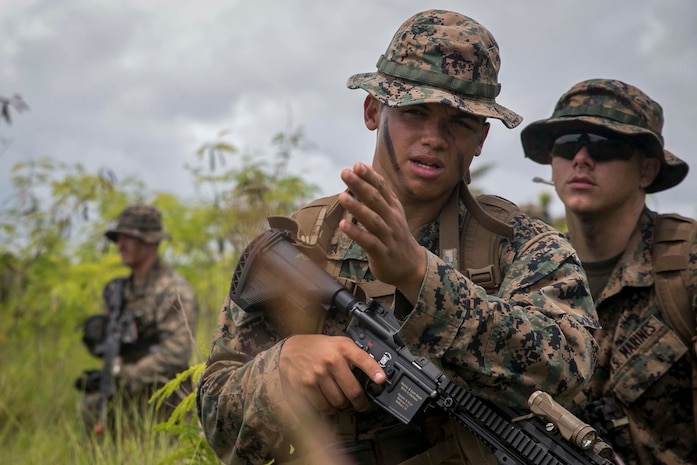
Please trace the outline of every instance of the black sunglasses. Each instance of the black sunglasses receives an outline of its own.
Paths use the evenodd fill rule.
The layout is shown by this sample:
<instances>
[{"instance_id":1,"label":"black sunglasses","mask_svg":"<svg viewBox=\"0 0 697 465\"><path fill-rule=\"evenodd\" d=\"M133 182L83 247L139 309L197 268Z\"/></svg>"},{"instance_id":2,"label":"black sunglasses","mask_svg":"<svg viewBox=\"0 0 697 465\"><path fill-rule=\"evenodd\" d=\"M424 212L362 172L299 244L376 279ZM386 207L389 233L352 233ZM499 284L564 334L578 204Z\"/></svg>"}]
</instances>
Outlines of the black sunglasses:
<instances>
[{"instance_id":1,"label":"black sunglasses","mask_svg":"<svg viewBox=\"0 0 697 465\"><path fill-rule=\"evenodd\" d=\"M572 160L580 149L585 146L591 158L596 161L600 162L614 160L629 160L634 153L637 146L634 142L626 138L619 136L612 136L608 137L590 133L574 133L572 134L566 134L555 139L550 152L552 156L560 157L568 160Z\"/></svg>"}]
</instances>

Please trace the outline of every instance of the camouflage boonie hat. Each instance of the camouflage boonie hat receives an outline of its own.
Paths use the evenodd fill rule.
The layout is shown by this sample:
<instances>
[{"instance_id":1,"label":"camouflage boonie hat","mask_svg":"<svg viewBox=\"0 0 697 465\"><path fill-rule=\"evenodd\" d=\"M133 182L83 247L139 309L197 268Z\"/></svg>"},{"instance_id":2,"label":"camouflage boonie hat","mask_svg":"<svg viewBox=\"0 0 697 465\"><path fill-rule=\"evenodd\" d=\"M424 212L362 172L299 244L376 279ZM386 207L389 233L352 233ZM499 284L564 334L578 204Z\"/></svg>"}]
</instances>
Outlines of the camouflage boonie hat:
<instances>
[{"instance_id":1,"label":"camouflage boonie hat","mask_svg":"<svg viewBox=\"0 0 697 465\"><path fill-rule=\"evenodd\" d=\"M558 136L574 132L593 132L600 135L618 133L640 142L645 149L647 156L657 157L661 162L661 167L653 183L645 189L647 193L659 192L679 184L686 176L689 168L687 163L665 149L662 129L664 121L662 107L636 87L617 80L601 79L591 79L576 84L559 99L550 118L533 122L522 130L521 139L525 156L541 164L549 164L552 144Z\"/></svg>"},{"instance_id":2,"label":"camouflage boonie hat","mask_svg":"<svg viewBox=\"0 0 697 465\"><path fill-rule=\"evenodd\" d=\"M119 234L121 234L139 239L146 243L150 244L157 243L165 239L171 239L170 235L162 230L161 213L154 207L143 205L131 205L122 211L118 216L116 228L106 231L105 236L111 241L115 242Z\"/></svg>"},{"instance_id":3,"label":"camouflage boonie hat","mask_svg":"<svg viewBox=\"0 0 697 465\"><path fill-rule=\"evenodd\" d=\"M521 116L495 102L501 88L498 79L500 64L499 47L492 34L475 20L455 12L440 10L427 10L413 16L401 25L394 35L385 53L377 62L377 72L352 75L346 85L352 89L362 88L377 100L390 107L398 107L426 103L438 103L448 105L467 113L501 120L508 128L516 127L522 120Z\"/></svg>"}]
</instances>

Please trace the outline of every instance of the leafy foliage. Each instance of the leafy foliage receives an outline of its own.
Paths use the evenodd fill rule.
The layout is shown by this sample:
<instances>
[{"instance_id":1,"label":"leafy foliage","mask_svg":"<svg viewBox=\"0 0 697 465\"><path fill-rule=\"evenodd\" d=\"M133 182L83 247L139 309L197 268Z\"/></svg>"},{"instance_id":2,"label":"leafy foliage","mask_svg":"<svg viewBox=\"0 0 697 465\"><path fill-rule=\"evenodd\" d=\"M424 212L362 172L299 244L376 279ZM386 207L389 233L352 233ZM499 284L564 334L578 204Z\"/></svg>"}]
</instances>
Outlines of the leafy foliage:
<instances>
[{"instance_id":1,"label":"leafy foliage","mask_svg":"<svg viewBox=\"0 0 697 465\"><path fill-rule=\"evenodd\" d=\"M29 110L28 106L19 94L15 94L9 98L0 96L0 121L3 120L8 124L11 124L12 120L10 110L11 108L18 112Z\"/></svg>"},{"instance_id":2,"label":"leafy foliage","mask_svg":"<svg viewBox=\"0 0 697 465\"><path fill-rule=\"evenodd\" d=\"M183 463L190 464L217 464L218 460L215 454L209 446L195 417L195 392L191 392L177 406L166 422L155 426L154 431L165 432L175 438L175 443L179 446L166 457L157 465L167 465ZM201 362L181 373L156 393L151 400L159 408L166 399L178 389L188 380L191 380L193 387L197 385L205 367L205 363Z\"/></svg>"},{"instance_id":3,"label":"leafy foliage","mask_svg":"<svg viewBox=\"0 0 697 465\"><path fill-rule=\"evenodd\" d=\"M162 210L164 227L175 239L161 244L162 258L187 278L197 292L201 311L194 338L198 350L190 368L162 389L163 396L186 380L196 383L201 374L212 330L238 254L254 235L265 228L268 214L288 214L315 194L317 188L285 171L293 152L306 144L301 130L274 136L276 153L269 157L242 155L235 146L222 140L203 145L196 153L194 163L188 167L200 198L186 199L172 193L150 192L139 178L117 179L108 168L91 174L80 164L69 165L47 158L15 164L12 170L13 196L0 204L0 366L0 455L5 463L152 464L219 463L204 438L195 413L193 392L183 401L166 423L143 429L143 434L135 436L122 435L118 441L96 442L84 434L76 407L80 393L71 386L84 369L99 368L101 361L91 356L80 343L83 319L100 310L102 286L112 278L129 273L102 234L120 211L130 203L147 202ZM156 407L161 398L157 396L152 400Z\"/></svg>"}]
</instances>

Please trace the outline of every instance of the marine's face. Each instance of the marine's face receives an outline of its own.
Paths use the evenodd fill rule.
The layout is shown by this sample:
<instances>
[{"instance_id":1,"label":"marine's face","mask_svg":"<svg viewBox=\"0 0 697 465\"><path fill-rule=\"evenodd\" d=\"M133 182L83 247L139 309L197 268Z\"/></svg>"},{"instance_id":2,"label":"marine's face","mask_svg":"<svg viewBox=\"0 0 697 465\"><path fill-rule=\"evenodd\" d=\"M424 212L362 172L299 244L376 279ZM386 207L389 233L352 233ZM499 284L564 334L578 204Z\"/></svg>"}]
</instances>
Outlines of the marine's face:
<instances>
[{"instance_id":1,"label":"marine's face","mask_svg":"<svg viewBox=\"0 0 697 465\"><path fill-rule=\"evenodd\" d=\"M369 96L365 101L364 112L366 127L377 130L377 143L373 165L378 172L383 175L402 202L440 200L450 195L454 186L464 177L473 159L480 151L488 132L489 127L482 117L467 114L449 106L440 104L423 104L394 108L383 105Z\"/></svg>"},{"instance_id":2,"label":"marine's face","mask_svg":"<svg viewBox=\"0 0 697 465\"><path fill-rule=\"evenodd\" d=\"M118 234L115 242L117 246L123 264L131 268L137 268L142 264L146 262L150 256L152 247L141 240L134 237L122 234Z\"/></svg>"},{"instance_id":3,"label":"marine's face","mask_svg":"<svg viewBox=\"0 0 697 465\"><path fill-rule=\"evenodd\" d=\"M615 211L628 203L643 202L645 197L645 189L653 180L659 168L658 159L644 156L640 149L635 149L630 158L598 161L590 155L588 147L582 146L572 158L557 156L551 156L552 176L557 194L568 210L578 215L597 215Z\"/></svg>"}]
</instances>

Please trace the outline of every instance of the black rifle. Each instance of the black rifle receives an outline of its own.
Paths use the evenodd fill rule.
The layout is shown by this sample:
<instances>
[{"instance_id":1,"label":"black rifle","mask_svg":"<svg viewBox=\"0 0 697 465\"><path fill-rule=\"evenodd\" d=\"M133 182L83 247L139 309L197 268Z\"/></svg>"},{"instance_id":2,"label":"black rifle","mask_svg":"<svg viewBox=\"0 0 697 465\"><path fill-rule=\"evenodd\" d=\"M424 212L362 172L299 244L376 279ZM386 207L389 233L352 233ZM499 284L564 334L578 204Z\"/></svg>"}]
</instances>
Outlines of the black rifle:
<instances>
[{"instance_id":1,"label":"black rifle","mask_svg":"<svg viewBox=\"0 0 697 465\"><path fill-rule=\"evenodd\" d=\"M529 399L530 412L501 406L477 397L448 378L428 358L416 356L409 352L399 334L400 324L391 311L375 300L360 301L346 288L294 246L287 231L271 228L250 243L240 258L233 275L230 293L237 304L247 311L260 311L270 302L290 302L301 310L312 303L328 309L332 307L352 317L345 332L378 362L388 377L383 385L372 384L365 374L358 373L368 396L385 410L404 423L416 425L432 409L442 409L489 446L500 464L529 465L533 464L556 465L584 464L601 465L611 464L612 451L589 425L581 422L544 392L536 391Z\"/></svg>"},{"instance_id":2,"label":"black rifle","mask_svg":"<svg viewBox=\"0 0 697 465\"><path fill-rule=\"evenodd\" d=\"M116 383L114 377L114 366L122 351L122 344L132 342L135 337L129 315L125 315L123 311L123 296L127 278L115 278L104 287L103 297L110 315L96 315L88 318L85 322L83 340L91 354L103 359L103 367L99 370L88 370L76 383L76 387L88 393L99 391L100 395L98 418L93 431L97 434L102 434L106 425L107 404L116 392Z\"/></svg>"},{"instance_id":3,"label":"black rifle","mask_svg":"<svg viewBox=\"0 0 697 465\"><path fill-rule=\"evenodd\" d=\"M104 290L104 296L109 312L109 319L106 328L104 340L98 350L102 355L104 362L101 373L99 390L103 397L107 399L112 398L116 391L116 386L114 376L114 364L116 359L120 356L122 343L124 334L123 295L127 278L116 278L107 285Z\"/></svg>"}]
</instances>

